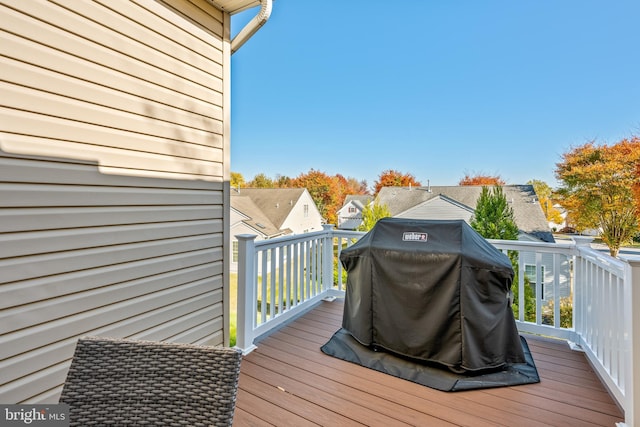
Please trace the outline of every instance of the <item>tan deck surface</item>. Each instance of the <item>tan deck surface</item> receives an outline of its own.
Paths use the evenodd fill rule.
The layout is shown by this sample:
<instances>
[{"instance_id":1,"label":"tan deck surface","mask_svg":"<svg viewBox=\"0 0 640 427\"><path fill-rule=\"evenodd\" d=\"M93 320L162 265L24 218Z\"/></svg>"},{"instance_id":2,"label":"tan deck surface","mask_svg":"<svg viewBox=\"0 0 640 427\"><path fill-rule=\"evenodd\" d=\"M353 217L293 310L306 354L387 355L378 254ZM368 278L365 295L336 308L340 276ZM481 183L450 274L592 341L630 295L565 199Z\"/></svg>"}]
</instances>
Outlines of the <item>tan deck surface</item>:
<instances>
[{"instance_id":1,"label":"tan deck surface","mask_svg":"<svg viewBox=\"0 0 640 427\"><path fill-rule=\"evenodd\" d=\"M303 426L312 425L335 426L359 425L380 426L408 425L425 426L612 426L623 419L623 415L597 377L582 353L570 350L565 342L528 335L526 337L541 378L538 384L459 392L442 392L331 357L322 353L320 348L341 326L343 305L341 300L325 302L258 343L258 349L246 356L242 363L234 426Z\"/></svg>"}]
</instances>

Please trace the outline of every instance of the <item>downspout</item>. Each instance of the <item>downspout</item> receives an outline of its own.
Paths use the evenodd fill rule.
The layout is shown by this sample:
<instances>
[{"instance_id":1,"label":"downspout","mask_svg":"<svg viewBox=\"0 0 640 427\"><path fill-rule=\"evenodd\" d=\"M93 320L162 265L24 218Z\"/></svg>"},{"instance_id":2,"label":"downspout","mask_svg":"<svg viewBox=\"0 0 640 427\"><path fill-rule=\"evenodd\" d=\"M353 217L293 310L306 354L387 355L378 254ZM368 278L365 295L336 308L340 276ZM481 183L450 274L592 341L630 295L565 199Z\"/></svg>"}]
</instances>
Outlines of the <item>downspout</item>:
<instances>
[{"instance_id":1,"label":"downspout","mask_svg":"<svg viewBox=\"0 0 640 427\"><path fill-rule=\"evenodd\" d=\"M266 23L270 16L272 9L272 0L260 0L261 4L260 10L252 20L248 22L245 26L231 41L231 54L235 53L243 44L247 41Z\"/></svg>"}]
</instances>

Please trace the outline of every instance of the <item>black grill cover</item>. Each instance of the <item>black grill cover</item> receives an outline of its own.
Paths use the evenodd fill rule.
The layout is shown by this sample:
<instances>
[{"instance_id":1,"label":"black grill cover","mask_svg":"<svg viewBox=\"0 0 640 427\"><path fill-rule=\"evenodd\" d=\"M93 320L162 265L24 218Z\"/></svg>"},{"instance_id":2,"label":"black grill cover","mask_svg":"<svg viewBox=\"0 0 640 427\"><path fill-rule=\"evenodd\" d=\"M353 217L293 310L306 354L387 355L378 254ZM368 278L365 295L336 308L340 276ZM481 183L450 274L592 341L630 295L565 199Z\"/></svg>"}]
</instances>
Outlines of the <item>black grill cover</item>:
<instances>
[{"instance_id":1,"label":"black grill cover","mask_svg":"<svg viewBox=\"0 0 640 427\"><path fill-rule=\"evenodd\" d=\"M510 289L514 274L509 258L498 250L462 220L411 220L396 218L386 218L379 221L374 228L353 245L341 252L340 261L348 273L343 320L343 328L362 344L412 358L442 364L457 372L469 372L500 367L510 363L525 363L524 354L509 301Z\"/></svg>"}]
</instances>

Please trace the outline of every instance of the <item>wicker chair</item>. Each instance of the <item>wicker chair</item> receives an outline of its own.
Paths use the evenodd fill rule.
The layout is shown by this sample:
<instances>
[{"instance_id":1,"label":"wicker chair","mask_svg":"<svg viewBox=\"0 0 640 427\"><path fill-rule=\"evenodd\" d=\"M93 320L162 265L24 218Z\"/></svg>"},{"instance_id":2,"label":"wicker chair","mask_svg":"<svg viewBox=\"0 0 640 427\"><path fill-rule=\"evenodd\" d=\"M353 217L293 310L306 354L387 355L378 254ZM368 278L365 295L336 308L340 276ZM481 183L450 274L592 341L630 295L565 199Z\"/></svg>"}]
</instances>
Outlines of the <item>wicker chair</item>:
<instances>
[{"instance_id":1,"label":"wicker chair","mask_svg":"<svg viewBox=\"0 0 640 427\"><path fill-rule=\"evenodd\" d=\"M232 426L235 407L241 358L241 351L229 348L92 337L79 338L59 403L68 403L70 410L70 422L72 426L141 425L172 426Z\"/></svg>"}]
</instances>

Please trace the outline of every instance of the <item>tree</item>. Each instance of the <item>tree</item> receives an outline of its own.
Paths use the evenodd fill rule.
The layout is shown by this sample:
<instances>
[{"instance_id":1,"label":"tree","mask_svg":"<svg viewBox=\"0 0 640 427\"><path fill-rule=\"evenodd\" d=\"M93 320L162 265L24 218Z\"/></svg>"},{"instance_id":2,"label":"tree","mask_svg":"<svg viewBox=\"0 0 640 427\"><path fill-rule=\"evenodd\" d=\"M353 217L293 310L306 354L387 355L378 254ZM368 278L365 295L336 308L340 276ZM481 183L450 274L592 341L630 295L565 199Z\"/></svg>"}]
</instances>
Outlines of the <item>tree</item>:
<instances>
[{"instance_id":1,"label":"tree","mask_svg":"<svg viewBox=\"0 0 640 427\"><path fill-rule=\"evenodd\" d=\"M273 180L265 175L263 172L254 176L253 180L248 183L246 187L255 188L275 188L275 184Z\"/></svg>"},{"instance_id":2,"label":"tree","mask_svg":"<svg viewBox=\"0 0 640 427\"><path fill-rule=\"evenodd\" d=\"M391 217L391 214L387 205L380 205L378 201L376 200L372 203L368 203L364 208L362 213L363 217L362 223L358 226L357 231L367 231L371 230L380 219L387 217Z\"/></svg>"},{"instance_id":3,"label":"tree","mask_svg":"<svg viewBox=\"0 0 640 427\"><path fill-rule=\"evenodd\" d=\"M279 175L277 175L276 178L275 183L274 183L277 188L288 188L292 187L291 183L292 179L290 177Z\"/></svg>"},{"instance_id":4,"label":"tree","mask_svg":"<svg viewBox=\"0 0 640 427\"><path fill-rule=\"evenodd\" d=\"M338 174L334 177L337 179L341 192L343 196L352 195L367 195L368 193L367 184L366 180L358 181L356 178L350 177L345 178L342 174ZM344 197L341 198L344 200Z\"/></svg>"},{"instance_id":5,"label":"tree","mask_svg":"<svg viewBox=\"0 0 640 427\"><path fill-rule=\"evenodd\" d=\"M487 186L482 187L481 193L476 205L475 211L470 223L472 227L484 237L488 239L517 240L518 236L518 228L515 222L513 211L509 204L501 186L496 185L491 192ZM524 290L524 310L525 320L530 321L535 319L535 311L536 307L535 292L528 278L525 277ZM519 289L518 282L516 279L512 285L513 301L512 308L516 317L518 317L519 309ZM518 251L509 251L508 255L514 269L514 277L519 277L518 270Z\"/></svg>"},{"instance_id":6,"label":"tree","mask_svg":"<svg viewBox=\"0 0 640 427\"><path fill-rule=\"evenodd\" d=\"M616 257L621 246L628 243L638 231L638 187L640 183L638 168L640 161L640 138L634 136L630 139L624 139L613 145L598 145L592 141L571 150L562 156L563 161L557 164L556 177L564 184L557 192L561 198L563 206L567 209L578 230L593 228L600 230L602 240L608 246L611 256Z\"/></svg>"},{"instance_id":7,"label":"tree","mask_svg":"<svg viewBox=\"0 0 640 427\"><path fill-rule=\"evenodd\" d=\"M534 179L527 182L527 184L532 185L537 196L541 207L548 222L559 224L563 221L561 214L554 206L554 202L552 199L553 191L550 186L543 181Z\"/></svg>"},{"instance_id":8,"label":"tree","mask_svg":"<svg viewBox=\"0 0 640 427\"><path fill-rule=\"evenodd\" d=\"M230 186L233 188L238 188L243 187L245 186L245 182L244 178L242 174L237 172L231 172L230 175Z\"/></svg>"},{"instance_id":9,"label":"tree","mask_svg":"<svg viewBox=\"0 0 640 427\"><path fill-rule=\"evenodd\" d=\"M382 187L386 187L395 186L399 187L416 186L418 187L422 185L416 180L414 176L408 173L404 174L398 171L389 169L384 171L380 174L378 179L375 183L375 187L374 196L378 194Z\"/></svg>"},{"instance_id":10,"label":"tree","mask_svg":"<svg viewBox=\"0 0 640 427\"><path fill-rule=\"evenodd\" d=\"M330 224L337 224L337 212L343 199L340 194L338 181L335 177L331 177L323 172L312 169L306 174L302 174L290 181L293 188L306 188L309 192L322 216Z\"/></svg>"},{"instance_id":11,"label":"tree","mask_svg":"<svg viewBox=\"0 0 640 427\"><path fill-rule=\"evenodd\" d=\"M464 174L466 176L459 181L458 185L463 186L476 186L480 185L485 186L491 185L496 186L500 186L505 185L505 181L499 176L492 176L476 173L473 177L468 174Z\"/></svg>"},{"instance_id":12,"label":"tree","mask_svg":"<svg viewBox=\"0 0 640 427\"><path fill-rule=\"evenodd\" d=\"M509 205L506 197L501 186L495 185L491 191L488 186L483 186L470 225L484 237L488 239L517 240L519 230L515 222L513 210Z\"/></svg>"}]
</instances>

